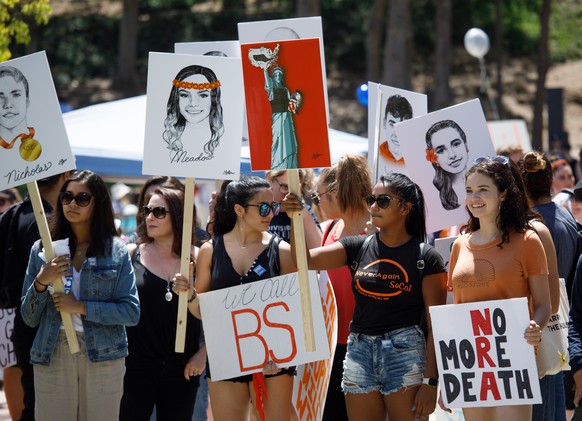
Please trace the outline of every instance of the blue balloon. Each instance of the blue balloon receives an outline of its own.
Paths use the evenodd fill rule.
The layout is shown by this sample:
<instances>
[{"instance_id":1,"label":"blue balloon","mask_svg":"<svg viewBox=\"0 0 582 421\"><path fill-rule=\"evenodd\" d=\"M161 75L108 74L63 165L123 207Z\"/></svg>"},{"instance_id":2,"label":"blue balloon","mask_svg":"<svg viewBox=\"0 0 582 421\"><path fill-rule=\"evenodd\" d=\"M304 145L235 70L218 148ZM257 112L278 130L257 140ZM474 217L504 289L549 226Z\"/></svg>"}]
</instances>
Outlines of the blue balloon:
<instances>
[{"instance_id":1,"label":"blue balloon","mask_svg":"<svg viewBox=\"0 0 582 421\"><path fill-rule=\"evenodd\" d=\"M356 98L358 102L362 105L366 107L368 106L368 87L367 83L362 83L356 90Z\"/></svg>"}]
</instances>

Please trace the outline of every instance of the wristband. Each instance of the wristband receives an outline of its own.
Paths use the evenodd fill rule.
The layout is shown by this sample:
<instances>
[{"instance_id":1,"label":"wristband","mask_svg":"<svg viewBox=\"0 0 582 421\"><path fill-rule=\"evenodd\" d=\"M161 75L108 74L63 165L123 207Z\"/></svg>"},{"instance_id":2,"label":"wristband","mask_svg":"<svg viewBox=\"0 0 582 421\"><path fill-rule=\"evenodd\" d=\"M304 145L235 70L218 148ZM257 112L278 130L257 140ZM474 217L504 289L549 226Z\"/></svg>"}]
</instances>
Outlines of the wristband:
<instances>
[{"instance_id":1,"label":"wristband","mask_svg":"<svg viewBox=\"0 0 582 421\"><path fill-rule=\"evenodd\" d=\"M426 378L423 378L422 384L424 384L428 385L432 387L437 387L438 385L438 379L428 377L424 377Z\"/></svg>"},{"instance_id":2,"label":"wristband","mask_svg":"<svg viewBox=\"0 0 582 421\"><path fill-rule=\"evenodd\" d=\"M44 284L40 282L36 277L34 281L34 282L46 288L48 287L48 284Z\"/></svg>"},{"instance_id":3,"label":"wristband","mask_svg":"<svg viewBox=\"0 0 582 421\"><path fill-rule=\"evenodd\" d=\"M194 288L194 293L191 298L188 299L188 303L190 303L194 301L197 296L197 293L195 289Z\"/></svg>"}]
</instances>

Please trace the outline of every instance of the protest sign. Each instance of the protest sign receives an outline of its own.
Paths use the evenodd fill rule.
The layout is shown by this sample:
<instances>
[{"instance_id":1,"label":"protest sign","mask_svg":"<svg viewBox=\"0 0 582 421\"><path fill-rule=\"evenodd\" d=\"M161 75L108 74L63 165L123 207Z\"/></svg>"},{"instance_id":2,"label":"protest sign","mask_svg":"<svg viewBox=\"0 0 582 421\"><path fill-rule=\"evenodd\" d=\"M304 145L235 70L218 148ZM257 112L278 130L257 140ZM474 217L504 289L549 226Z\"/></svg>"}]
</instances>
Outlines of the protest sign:
<instances>
[{"instance_id":1,"label":"protest sign","mask_svg":"<svg viewBox=\"0 0 582 421\"><path fill-rule=\"evenodd\" d=\"M485 156L494 156L495 152L479 100L472 100L460 104L395 124L395 129L398 139L407 139L400 146L408 168L414 168L408 176L422 189L428 211L427 216L427 233L467 222L468 217L465 207L465 174L475 158Z\"/></svg>"},{"instance_id":2,"label":"protest sign","mask_svg":"<svg viewBox=\"0 0 582 421\"><path fill-rule=\"evenodd\" d=\"M44 51L0 63L0 95L3 99L3 113L0 119L0 190L21 185L75 169L75 161L70 147L53 81L45 52Z\"/></svg>"},{"instance_id":3,"label":"protest sign","mask_svg":"<svg viewBox=\"0 0 582 421\"><path fill-rule=\"evenodd\" d=\"M330 378L337 340L337 307L334 292L330 281L326 271L321 271L318 282L326 330L327 338L331 352L329 358L301 365L297 367L297 375L294 380L293 395L292 401L294 406L297 417L300 421L319 421L322 419Z\"/></svg>"},{"instance_id":4,"label":"protest sign","mask_svg":"<svg viewBox=\"0 0 582 421\"><path fill-rule=\"evenodd\" d=\"M541 403L541 397L535 360L534 347L525 342L524 333L530 322L527 298L509 299L440 306L433 306L429 308L432 324L441 391L445 406L451 408L484 407L510 405L521 405Z\"/></svg>"},{"instance_id":5,"label":"protest sign","mask_svg":"<svg viewBox=\"0 0 582 421\"><path fill-rule=\"evenodd\" d=\"M520 119L513 119L511 120L507 120L491 121L487 122L488 127L495 149L507 146L520 146L524 153L532 150L531 142L525 121Z\"/></svg>"},{"instance_id":6,"label":"protest sign","mask_svg":"<svg viewBox=\"0 0 582 421\"><path fill-rule=\"evenodd\" d=\"M270 359L281 368L330 358L330 352L315 271L309 273L309 283L315 340L315 351L306 353L304 339L301 303L297 273L293 273L224 289L199 294L202 318L209 361L213 381L223 380L246 374L260 372Z\"/></svg>"},{"instance_id":7,"label":"protest sign","mask_svg":"<svg viewBox=\"0 0 582 421\"><path fill-rule=\"evenodd\" d=\"M15 309L0 309L0 367L3 368L12 366L16 364L16 357L13 343L10 339L14 324Z\"/></svg>"},{"instance_id":8,"label":"protest sign","mask_svg":"<svg viewBox=\"0 0 582 421\"><path fill-rule=\"evenodd\" d=\"M400 143L394 129L394 124L427 114L427 95L371 82L368 82L368 132L369 144L368 157L376 157L368 160L373 176L374 183L383 175L391 171L397 172L407 175L406 164L400 148ZM379 134L377 141L373 136L377 128ZM377 98L381 92L382 100L378 103ZM379 120L378 127L376 127L376 120ZM374 118L379 115L379 119Z\"/></svg>"}]
</instances>

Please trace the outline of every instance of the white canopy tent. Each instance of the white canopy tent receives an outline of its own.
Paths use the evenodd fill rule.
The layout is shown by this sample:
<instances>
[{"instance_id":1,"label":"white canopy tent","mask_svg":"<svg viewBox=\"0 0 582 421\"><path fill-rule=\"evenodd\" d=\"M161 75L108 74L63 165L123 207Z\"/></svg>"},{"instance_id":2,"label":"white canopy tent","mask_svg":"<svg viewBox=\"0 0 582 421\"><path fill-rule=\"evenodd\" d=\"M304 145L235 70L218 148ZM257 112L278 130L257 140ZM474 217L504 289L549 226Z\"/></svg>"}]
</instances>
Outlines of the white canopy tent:
<instances>
[{"instance_id":1,"label":"white canopy tent","mask_svg":"<svg viewBox=\"0 0 582 421\"><path fill-rule=\"evenodd\" d=\"M77 169L89 169L112 181L138 182L146 177L142 175L142 165L146 108L146 95L89 106L63 114L65 125L73 153L76 158ZM367 155L369 141L365 138L336 130L330 128L329 132L332 163L336 162L343 154L356 154ZM249 147L244 145L241 149L241 173L251 174Z\"/></svg>"}]
</instances>

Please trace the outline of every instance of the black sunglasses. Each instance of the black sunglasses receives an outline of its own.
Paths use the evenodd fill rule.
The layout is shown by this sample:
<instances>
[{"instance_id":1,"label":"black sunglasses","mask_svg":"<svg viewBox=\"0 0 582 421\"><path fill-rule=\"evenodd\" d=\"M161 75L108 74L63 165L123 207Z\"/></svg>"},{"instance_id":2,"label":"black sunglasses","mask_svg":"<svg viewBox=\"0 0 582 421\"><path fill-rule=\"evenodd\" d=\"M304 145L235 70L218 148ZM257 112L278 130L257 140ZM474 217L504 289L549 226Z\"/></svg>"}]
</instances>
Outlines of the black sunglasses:
<instances>
[{"instance_id":1,"label":"black sunglasses","mask_svg":"<svg viewBox=\"0 0 582 421\"><path fill-rule=\"evenodd\" d=\"M160 206L152 208L148 206L143 206L142 209L142 214L144 218L147 218L153 212L153 216L157 219L161 219L165 218L167 213L169 213L164 206Z\"/></svg>"},{"instance_id":2,"label":"black sunglasses","mask_svg":"<svg viewBox=\"0 0 582 421\"><path fill-rule=\"evenodd\" d=\"M311 195L311 199L314 205L319 206L321 201L321 197L335 190L333 189L332 189L320 194L316 192L313 192Z\"/></svg>"},{"instance_id":3,"label":"black sunglasses","mask_svg":"<svg viewBox=\"0 0 582 421\"><path fill-rule=\"evenodd\" d=\"M377 197L373 195L370 195L366 197L366 202L368 206L369 207L370 207L375 203L377 203L378 207L382 209L386 209L390 204L391 200L393 200L393 198L388 195L384 194L381 194L377 196Z\"/></svg>"},{"instance_id":4,"label":"black sunglasses","mask_svg":"<svg viewBox=\"0 0 582 421\"><path fill-rule=\"evenodd\" d=\"M498 155L494 157L484 156L478 157L473 160L473 165L475 165L486 162L493 161L500 163L504 165L508 165L509 163L509 158L505 156Z\"/></svg>"},{"instance_id":5,"label":"black sunglasses","mask_svg":"<svg viewBox=\"0 0 582 421\"><path fill-rule=\"evenodd\" d=\"M89 205L93 197L87 193L83 192L80 193L75 196L72 192L68 191L59 193L59 199L62 205L70 205L74 199L77 206L81 207L85 207Z\"/></svg>"},{"instance_id":6,"label":"black sunglasses","mask_svg":"<svg viewBox=\"0 0 582 421\"><path fill-rule=\"evenodd\" d=\"M278 215L280 211L281 204L277 202L268 203L266 202L259 202L256 204L247 204L247 206L254 206L258 207L259 211L259 215L262 217L265 217L269 215L272 209L272 211L274 216Z\"/></svg>"}]
</instances>

